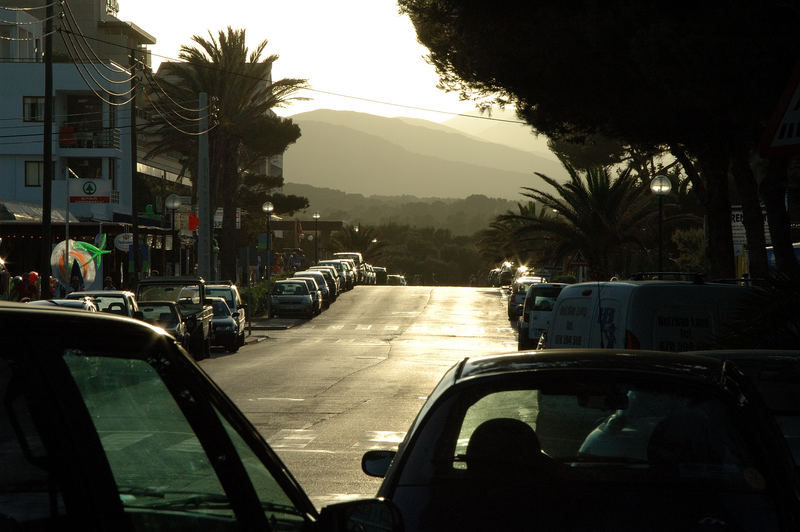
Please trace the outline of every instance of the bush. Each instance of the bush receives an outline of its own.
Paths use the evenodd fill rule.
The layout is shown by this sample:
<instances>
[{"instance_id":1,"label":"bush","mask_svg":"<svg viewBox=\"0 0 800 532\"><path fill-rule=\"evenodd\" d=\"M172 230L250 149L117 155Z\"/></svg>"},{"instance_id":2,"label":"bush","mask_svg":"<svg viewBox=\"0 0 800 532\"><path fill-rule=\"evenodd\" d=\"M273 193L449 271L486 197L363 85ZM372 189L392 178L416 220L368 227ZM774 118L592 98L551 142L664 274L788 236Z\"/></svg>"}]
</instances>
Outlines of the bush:
<instances>
[{"instance_id":1,"label":"bush","mask_svg":"<svg viewBox=\"0 0 800 532\"><path fill-rule=\"evenodd\" d=\"M250 316L264 316L267 314L268 296L272 285L275 281L289 277L289 275L278 275L270 278L269 284L266 280L257 283L248 288L245 286L240 288L241 295L244 302L249 305L249 310Z\"/></svg>"}]
</instances>

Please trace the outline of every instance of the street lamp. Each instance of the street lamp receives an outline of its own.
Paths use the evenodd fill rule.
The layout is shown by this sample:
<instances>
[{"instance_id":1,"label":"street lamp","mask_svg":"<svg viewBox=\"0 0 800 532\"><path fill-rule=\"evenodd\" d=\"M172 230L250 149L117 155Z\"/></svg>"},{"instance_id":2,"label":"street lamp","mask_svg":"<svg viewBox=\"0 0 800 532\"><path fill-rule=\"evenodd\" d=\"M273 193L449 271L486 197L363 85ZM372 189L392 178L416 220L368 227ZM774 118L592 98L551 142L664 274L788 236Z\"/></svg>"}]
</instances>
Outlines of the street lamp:
<instances>
[{"instance_id":1,"label":"street lamp","mask_svg":"<svg viewBox=\"0 0 800 532\"><path fill-rule=\"evenodd\" d=\"M663 205L662 198L670 193L672 186L671 182L667 176L659 175L652 179L650 186L650 191L658 197L659 220L658 241L658 278L662 279L663 263Z\"/></svg>"},{"instance_id":2,"label":"street lamp","mask_svg":"<svg viewBox=\"0 0 800 532\"><path fill-rule=\"evenodd\" d=\"M176 245L178 250L180 249L177 239L175 228L175 213L181 204L181 200L179 196L175 194L171 194L166 198L165 205L166 208L171 211L171 231L172 241L173 261L173 265L177 265L177 270L180 270L180 258L175 262L175 255ZM179 275L180 271L174 271L175 275Z\"/></svg>"},{"instance_id":3,"label":"street lamp","mask_svg":"<svg viewBox=\"0 0 800 532\"><path fill-rule=\"evenodd\" d=\"M266 260L267 270L267 287L269 287L269 284L271 272L271 246L272 242L271 237L271 232L270 223L273 210L274 212L274 207L272 203L267 201L262 204L262 211L266 214L267 222L267 256Z\"/></svg>"},{"instance_id":4,"label":"street lamp","mask_svg":"<svg viewBox=\"0 0 800 532\"><path fill-rule=\"evenodd\" d=\"M312 215L315 224L314 228L315 236L315 264L318 264L318 254L319 242L318 225L318 221L320 217L320 213L315 211Z\"/></svg>"}]
</instances>

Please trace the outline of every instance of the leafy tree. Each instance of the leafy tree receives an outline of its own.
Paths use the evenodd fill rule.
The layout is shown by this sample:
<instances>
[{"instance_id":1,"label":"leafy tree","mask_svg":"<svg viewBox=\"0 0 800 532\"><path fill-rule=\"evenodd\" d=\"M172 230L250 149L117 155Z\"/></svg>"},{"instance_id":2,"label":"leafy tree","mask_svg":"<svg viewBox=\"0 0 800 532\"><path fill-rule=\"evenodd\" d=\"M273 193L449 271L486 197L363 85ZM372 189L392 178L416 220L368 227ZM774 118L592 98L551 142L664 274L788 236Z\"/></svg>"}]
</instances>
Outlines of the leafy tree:
<instances>
[{"instance_id":1,"label":"leafy tree","mask_svg":"<svg viewBox=\"0 0 800 532\"><path fill-rule=\"evenodd\" d=\"M159 71L160 82L151 98L162 106L179 102L196 102L198 93L205 92L209 98L209 155L211 208L224 207L221 246L222 278L234 278L236 254L239 244L235 227L235 209L241 206L243 191L252 190L253 182L260 180L265 193L282 184L282 179L270 180L265 176L266 158L281 153L300 136L300 128L289 119L276 117L271 110L298 99L296 92L307 85L304 79L286 79L270 82L272 66L278 55L262 56L268 41L264 40L251 51L246 47L245 31L228 28L215 37L209 32L209 39L196 35L191 38L196 46L182 46L179 53L180 63L164 63ZM149 155L171 152L180 153L185 170L197 177L197 141L186 129L172 127L176 118L185 117L185 109L169 114L161 112L148 129L152 148ZM286 203L293 209L303 201L293 200Z\"/></svg>"},{"instance_id":2,"label":"leafy tree","mask_svg":"<svg viewBox=\"0 0 800 532\"><path fill-rule=\"evenodd\" d=\"M442 88L455 91L481 105L514 103L519 114L538 131L560 140L578 140L598 134L647 149L667 148L682 162L708 216L708 254L714 276L730 276L733 270L728 174L737 159L754 154L768 119L800 53L800 41L796 37L800 10L780 0L729 3L709 2L693 5L690 14L679 6L648 2L626 1L601 4L587 0L569 3L542 0L515 4L509 9L487 9L485 3L474 0L397 0L401 11L410 15L419 39L430 51L429 60L437 70ZM778 163L758 191L766 200L777 255L790 256L791 243L784 209L778 200L787 184ZM742 171L736 185L746 205L745 220L752 254L764 253L756 235L763 230L753 178ZM795 259L784 258L783 266L796 274L798 267Z\"/></svg>"}]
</instances>

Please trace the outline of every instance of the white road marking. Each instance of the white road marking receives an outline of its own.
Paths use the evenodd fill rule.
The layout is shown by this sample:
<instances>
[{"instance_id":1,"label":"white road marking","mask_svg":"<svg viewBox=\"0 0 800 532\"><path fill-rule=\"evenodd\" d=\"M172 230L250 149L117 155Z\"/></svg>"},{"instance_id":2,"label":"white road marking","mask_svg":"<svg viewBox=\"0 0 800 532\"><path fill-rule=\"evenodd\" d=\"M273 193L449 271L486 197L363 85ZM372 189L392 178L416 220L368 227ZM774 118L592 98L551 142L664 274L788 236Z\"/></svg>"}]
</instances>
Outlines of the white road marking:
<instances>
[{"instance_id":1,"label":"white road marking","mask_svg":"<svg viewBox=\"0 0 800 532\"><path fill-rule=\"evenodd\" d=\"M274 448L278 448L285 449L289 448L294 449L303 449L309 445L317 436L316 432L304 429L281 429L274 437L269 439L269 444Z\"/></svg>"}]
</instances>

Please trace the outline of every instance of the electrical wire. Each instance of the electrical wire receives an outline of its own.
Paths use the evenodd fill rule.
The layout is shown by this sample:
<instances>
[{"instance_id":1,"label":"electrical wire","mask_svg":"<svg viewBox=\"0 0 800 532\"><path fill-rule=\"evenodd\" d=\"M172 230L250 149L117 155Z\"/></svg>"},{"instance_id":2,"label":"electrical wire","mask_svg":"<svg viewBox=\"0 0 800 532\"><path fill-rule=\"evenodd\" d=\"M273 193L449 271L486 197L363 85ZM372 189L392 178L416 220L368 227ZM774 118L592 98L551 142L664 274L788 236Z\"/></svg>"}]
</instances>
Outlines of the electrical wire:
<instances>
[{"instance_id":1,"label":"electrical wire","mask_svg":"<svg viewBox=\"0 0 800 532\"><path fill-rule=\"evenodd\" d=\"M211 105L208 105L203 108L193 108L195 109L188 108L175 101L167 91L163 89L154 75L151 68L147 67L143 62L139 61L139 64L143 67L143 71L152 87L153 85L170 100L176 106L186 111L193 112L201 112L209 109Z\"/></svg>"},{"instance_id":2,"label":"electrical wire","mask_svg":"<svg viewBox=\"0 0 800 532\"><path fill-rule=\"evenodd\" d=\"M172 123L161 111L150 98L149 94L145 91L143 91L146 97L152 106L161 117L165 123L177 131L184 134L192 136L197 136L205 134L217 127L216 124L203 131L198 132L194 132L186 131Z\"/></svg>"},{"instance_id":3,"label":"electrical wire","mask_svg":"<svg viewBox=\"0 0 800 532\"><path fill-rule=\"evenodd\" d=\"M48 33L45 33L40 36L38 35L30 37L16 37L0 36L0 40L11 41L34 41L47 36L53 35L57 32L55 30Z\"/></svg>"},{"instance_id":4,"label":"electrical wire","mask_svg":"<svg viewBox=\"0 0 800 532\"><path fill-rule=\"evenodd\" d=\"M135 99L135 94L123 102L114 102L110 101L97 92L94 88L88 81L81 70L81 69L75 61L74 57L71 52L67 41L64 37L63 33L59 31L61 37L75 66L78 73L91 92L101 100L111 106L117 107L126 105ZM109 91L104 88L87 72L97 86L99 86L102 91L112 97L116 97L125 96L132 93L140 83L133 84L129 90L124 93L117 94Z\"/></svg>"},{"instance_id":5,"label":"electrical wire","mask_svg":"<svg viewBox=\"0 0 800 532\"><path fill-rule=\"evenodd\" d=\"M128 83L135 77L133 73L120 66L120 70L112 69L106 66L104 61L97 55L85 36L82 32L78 23L74 16L67 0L63 0L63 4L66 8L66 11L62 10L62 13L66 13L67 16L64 20L71 31L69 32L82 38L81 50L86 54L86 50L82 47L84 43L94 58L97 64L101 64L110 71L119 74L117 73L123 72L129 76L128 80L114 81L104 77L108 82L120 84Z\"/></svg>"},{"instance_id":6,"label":"electrical wire","mask_svg":"<svg viewBox=\"0 0 800 532\"><path fill-rule=\"evenodd\" d=\"M107 66L97 55L91 47L87 45L96 59L94 62L84 48L82 43L73 39L74 32L70 31L66 32L70 42L72 45L79 60L82 65L90 65L95 72L108 83L120 85L125 84L129 84L135 77L135 75L121 67L118 69L113 69ZM97 68L97 64L101 64L105 69L118 75L121 74L128 76L127 79L117 80L107 77ZM74 54L70 53L71 58L76 62ZM63 26L58 31L63 31ZM70 24L65 19L66 24ZM80 52L84 53L81 57Z\"/></svg>"},{"instance_id":7,"label":"electrical wire","mask_svg":"<svg viewBox=\"0 0 800 532\"><path fill-rule=\"evenodd\" d=\"M0 10L15 11L31 11L45 9L56 5L60 3L60 0L42 6L32 7L8 7L0 6Z\"/></svg>"},{"instance_id":8,"label":"electrical wire","mask_svg":"<svg viewBox=\"0 0 800 532\"><path fill-rule=\"evenodd\" d=\"M437 113L446 115L490 121L523 125L528 125L525 121L495 118L490 116L476 115L464 113L459 113L396 103L350 95L306 87L299 90L302 90L334 96L354 100L420 111ZM215 70L224 73L252 79L261 79L230 71L220 68L216 68L206 65L206 68ZM164 59L172 62L183 63L187 61L163 55L150 52L150 55ZM104 43L109 45L127 49L125 46L102 39L86 36L87 39Z\"/></svg>"}]
</instances>

